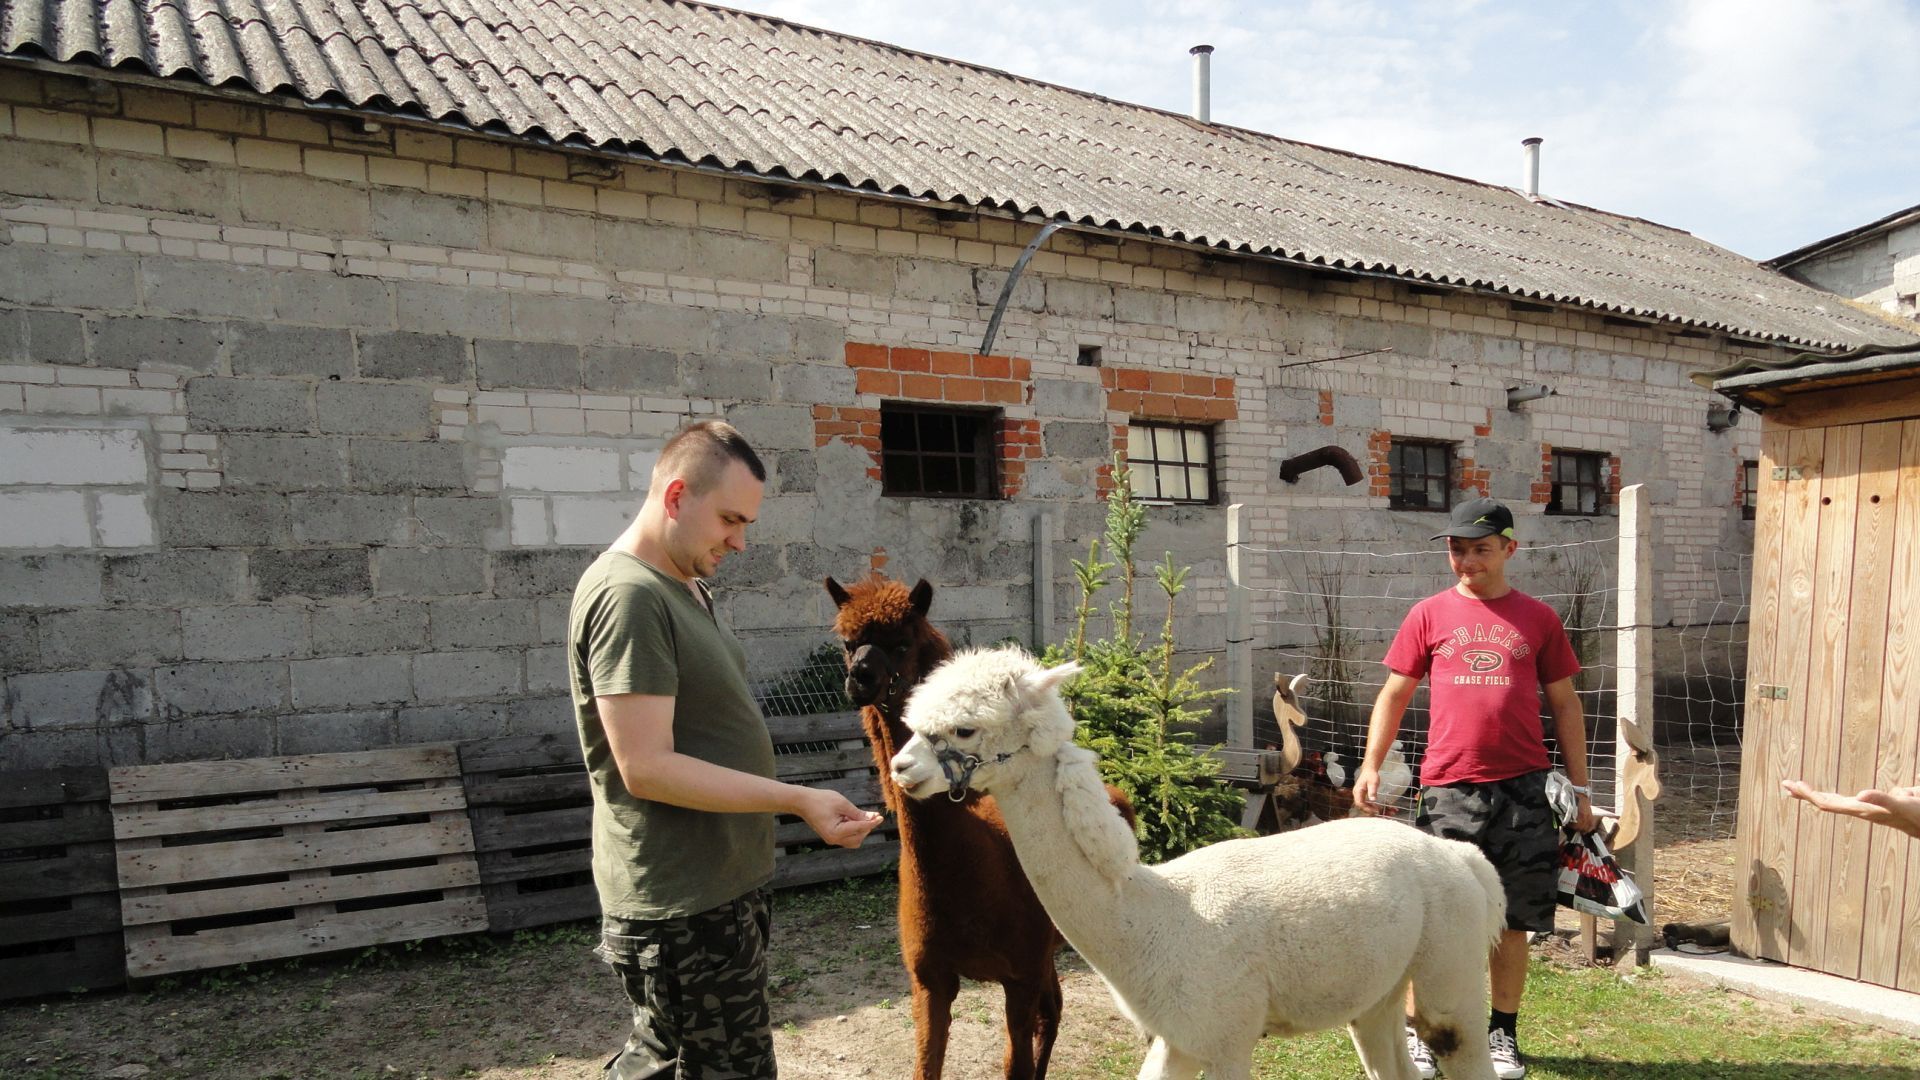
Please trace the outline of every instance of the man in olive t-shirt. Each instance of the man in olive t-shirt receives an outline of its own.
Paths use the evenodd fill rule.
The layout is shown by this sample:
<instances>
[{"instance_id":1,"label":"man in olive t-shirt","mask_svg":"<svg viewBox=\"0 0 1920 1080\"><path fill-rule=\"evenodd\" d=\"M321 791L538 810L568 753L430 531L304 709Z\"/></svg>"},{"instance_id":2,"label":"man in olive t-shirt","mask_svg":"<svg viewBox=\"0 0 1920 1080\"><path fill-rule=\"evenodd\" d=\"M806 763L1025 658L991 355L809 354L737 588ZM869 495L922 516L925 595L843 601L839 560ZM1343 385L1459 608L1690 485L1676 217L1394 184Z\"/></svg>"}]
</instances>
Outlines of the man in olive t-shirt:
<instances>
[{"instance_id":1,"label":"man in olive t-shirt","mask_svg":"<svg viewBox=\"0 0 1920 1080\"><path fill-rule=\"evenodd\" d=\"M583 574L575 591L569 624L570 683L593 794L593 871L604 915L600 953L619 973L633 1006L633 1034L605 1069L614 1080L768 1078L776 1076L766 993L767 885L773 873L772 813L800 815L829 844L857 847L880 819L835 792L774 781L772 743L746 682L743 649L714 615L707 579L730 553L744 549L745 530L758 514L766 470L736 429L712 420L689 426L664 446L637 519Z\"/></svg>"}]
</instances>

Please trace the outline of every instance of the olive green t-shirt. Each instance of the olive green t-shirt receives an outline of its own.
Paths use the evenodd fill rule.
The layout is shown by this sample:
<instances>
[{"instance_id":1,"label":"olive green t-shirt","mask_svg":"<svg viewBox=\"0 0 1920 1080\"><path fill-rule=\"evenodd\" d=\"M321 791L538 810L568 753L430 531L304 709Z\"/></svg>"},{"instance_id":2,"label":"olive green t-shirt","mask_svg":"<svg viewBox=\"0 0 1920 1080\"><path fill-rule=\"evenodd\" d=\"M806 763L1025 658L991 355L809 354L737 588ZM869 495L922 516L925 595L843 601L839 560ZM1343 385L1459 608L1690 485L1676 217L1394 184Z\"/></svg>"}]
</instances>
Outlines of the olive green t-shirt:
<instances>
[{"instance_id":1,"label":"olive green t-shirt","mask_svg":"<svg viewBox=\"0 0 1920 1080\"><path fill-rule=\"evenodd\" d=\"M674 751L724 767L771 778L775 772L771 738L746 681L744 651L736 638L696 599L685 584L624 552L606 551L583 573L573 597L568 632L571 691L593 794L592 868L604 915L633 919L667 919L709 910L769 882L773 872L772 815L765 813L712 813L634 797L628 791L613 760L595 702L596 695L642 694L674 697Z\"/></svg>"}]
</instances>

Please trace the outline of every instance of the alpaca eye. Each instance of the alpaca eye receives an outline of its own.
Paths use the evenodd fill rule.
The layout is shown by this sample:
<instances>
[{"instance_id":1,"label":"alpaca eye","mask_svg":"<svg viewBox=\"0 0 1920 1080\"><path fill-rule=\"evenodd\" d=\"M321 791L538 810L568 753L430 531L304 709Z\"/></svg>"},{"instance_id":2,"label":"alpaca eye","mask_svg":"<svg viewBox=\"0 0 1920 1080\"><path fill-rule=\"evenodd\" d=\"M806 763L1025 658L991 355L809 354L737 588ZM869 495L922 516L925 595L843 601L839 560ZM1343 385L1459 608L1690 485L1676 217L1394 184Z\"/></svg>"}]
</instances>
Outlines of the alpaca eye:
<instances>
[{"instance_id":1,"label":"alpaca eye","mask_svg":"<svg viewBox=\"0 0 1920 1080\"><path fill-rule=\"evenodd\" d=\"M965 740L972 739L977 733L978 729L969 727L955 729L954 735L958 738Z\"/></svg>"}]
</instances>

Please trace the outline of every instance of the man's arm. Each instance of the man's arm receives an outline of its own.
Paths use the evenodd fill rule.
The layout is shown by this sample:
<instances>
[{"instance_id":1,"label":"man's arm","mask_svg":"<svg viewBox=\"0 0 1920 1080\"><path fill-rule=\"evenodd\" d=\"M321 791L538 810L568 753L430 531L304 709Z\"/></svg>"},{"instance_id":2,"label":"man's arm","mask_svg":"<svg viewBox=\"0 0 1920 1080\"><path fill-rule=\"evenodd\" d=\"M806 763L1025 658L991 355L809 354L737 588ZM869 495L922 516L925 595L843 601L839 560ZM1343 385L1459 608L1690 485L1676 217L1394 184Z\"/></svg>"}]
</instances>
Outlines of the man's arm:
<instances>
[{"instance_id":1,"label":"man's arm","mask_svg":"<svg viewBox=\"0 0 1920 1080\"><path fill-rule=\"evenodd\" d=\"M1555 738L1562 755L1565 773L1576 787L1587 788L1590 782L1587 766L1588 751L1582 705L1570 676L1545 687L1545 694L1554 719ZM1577 810L1576 828L1581 832L1590 832L1598 825L1598 819L1587 794L1576 794Z\"/></svg>"},{"instance_id":2,"label":"man's arm","mask_svg":"<svg viewBox=\"0 0 1920 1080\"><path fill-rule=\"evenodd\" d=\"M1395 809L1376 802L1380 779L1379 771L1391 749L1405 712L1419 686L1419 679L1392 670L1376 699L1371 713L1364 759L1357 773L1353 791L1355 805L1369 815L1392 815Z\"/></svg>"},{"instance_id":3,"label":"man's arm","mask_svg":"<svg viewBox=\"0 0 1920 1080\"><path fill-rule=\"evenodd\" d=\"M596 697L596 704L615 765L626 788L635 797L713 813L785 813L800 816L829 844L857 848L882 817L859 809L838 792L785 783L717 765L675 751L672 732L675 698L656 695L628 694Z\"/></svg>"},{"instance_id":4,"label":"man's arm","mask_svg":"<svg viewBox=\"0 0 1920 1080\"><path fill-rule=\"evenodd\" d=\"M1887 826L1920 838L1920 787L1897 787L1889 790L1869 789L1850 797L1838 793L1816 790L1801 780L1786 780L1781 783L1788 793L1825 811L1852 816L1868 822Z\"/></svg>"}]
</instances>

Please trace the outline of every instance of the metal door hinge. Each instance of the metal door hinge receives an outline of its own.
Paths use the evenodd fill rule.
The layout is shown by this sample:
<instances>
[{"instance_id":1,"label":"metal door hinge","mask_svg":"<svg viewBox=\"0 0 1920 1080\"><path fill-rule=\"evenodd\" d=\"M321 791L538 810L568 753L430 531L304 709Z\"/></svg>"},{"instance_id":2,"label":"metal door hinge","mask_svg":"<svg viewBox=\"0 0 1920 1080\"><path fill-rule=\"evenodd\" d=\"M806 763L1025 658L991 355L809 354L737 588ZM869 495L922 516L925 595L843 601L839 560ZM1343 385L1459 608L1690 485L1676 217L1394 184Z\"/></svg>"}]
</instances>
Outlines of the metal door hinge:
<instances>
[{"instance_id":1,"label":"metal door hinge","mask_svg":"<svg viewBox=\"0 0 1920 1080\"><path fill-rule=\"evenodd\" d=\"M1803 468L1798 466L1786 467L1776 466L1772 471L1772 479L1776 481L1792 480L1797 481L1804 479Z\"/></svg>"},{"instance_id":2,"label":"metal door hinge","mask_svg":"<svg viewBox=\"0 0 1920 1080\"><path fill-rule=\"evenodd\" d=\"M1790 696L1788 688L1785 686L1762 684L1758 687L1758 696L1763 699L1782 700L1789 700Z\"/></svg>"}]
</instances>

